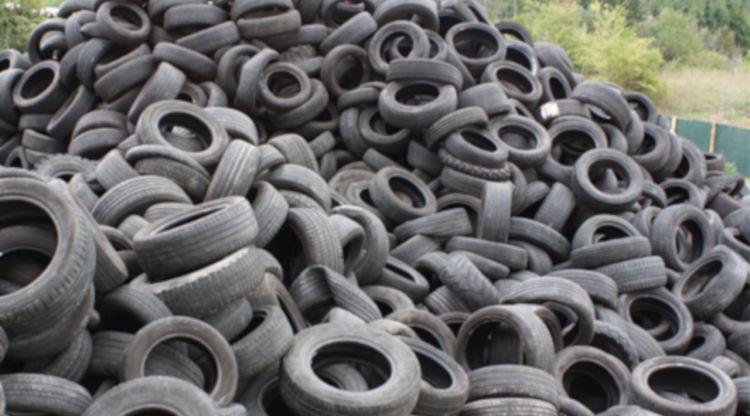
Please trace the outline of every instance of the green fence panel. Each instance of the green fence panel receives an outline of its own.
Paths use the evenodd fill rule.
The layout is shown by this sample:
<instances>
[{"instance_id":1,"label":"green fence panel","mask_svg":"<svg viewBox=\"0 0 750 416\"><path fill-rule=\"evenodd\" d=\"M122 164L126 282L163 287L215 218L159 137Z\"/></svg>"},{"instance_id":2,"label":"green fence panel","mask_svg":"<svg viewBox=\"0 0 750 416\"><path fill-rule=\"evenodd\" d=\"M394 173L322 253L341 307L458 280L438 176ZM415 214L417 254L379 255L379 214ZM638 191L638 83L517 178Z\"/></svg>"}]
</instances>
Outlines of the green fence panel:
<instances>
[{"instance_id":1,"label":"green fence panel","mask_svg":"<svg viewBox=\"0 0 750 416\"><path fill-rule=\"evenodd\" d=\"M750 130L724 125L718 125L716 133L715 152L723 154L727 160L734 162L741 173L746 176L750 176Z\"/></svg>"},{"instance_id":2,"label":"green fence panel","mask_svg":"<svg viewBox=\"0 0 750 416\"><path fill-rule=\"evenodd\" d=\"M682 136L690 140L699 146L703 151L709 151L712 124L710 123L700 121L677 119L677 133Z\"/></svg>"}]
</instances>

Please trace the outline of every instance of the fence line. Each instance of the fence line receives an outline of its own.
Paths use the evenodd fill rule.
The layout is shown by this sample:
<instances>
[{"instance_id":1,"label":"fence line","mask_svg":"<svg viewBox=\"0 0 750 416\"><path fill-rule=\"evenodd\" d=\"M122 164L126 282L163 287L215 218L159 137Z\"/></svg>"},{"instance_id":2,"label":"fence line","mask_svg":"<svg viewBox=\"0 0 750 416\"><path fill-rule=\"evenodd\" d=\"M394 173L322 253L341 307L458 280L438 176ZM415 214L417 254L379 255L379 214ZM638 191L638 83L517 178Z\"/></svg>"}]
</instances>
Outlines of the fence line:
<instances>
[{"instance_id":1,"label":"fence line","mask_svg":"<svg viewBox=\"0 0 750 416\"><path fill-rule=\"evenodd\" d=\"M672 131L690 140L699 146L703 151L721 153L725 156L726 160L734 163L740 172L746 176L750 176L750 129L744 129L718 123L684 119L672 117Z\"/></svg>"}]
</instances>

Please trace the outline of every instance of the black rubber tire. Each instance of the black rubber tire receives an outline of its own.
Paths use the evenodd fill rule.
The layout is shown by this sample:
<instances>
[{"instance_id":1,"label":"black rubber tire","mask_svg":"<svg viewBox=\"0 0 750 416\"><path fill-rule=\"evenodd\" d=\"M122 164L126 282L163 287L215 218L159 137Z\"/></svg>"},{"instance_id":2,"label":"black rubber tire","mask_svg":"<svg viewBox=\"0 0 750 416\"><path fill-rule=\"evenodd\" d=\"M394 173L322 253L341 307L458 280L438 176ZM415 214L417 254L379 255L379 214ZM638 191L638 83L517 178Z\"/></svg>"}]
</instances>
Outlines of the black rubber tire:
<instances>
[{"instance_id":1,"label":"black rubber tire","mask_svg":"<svg viewBox=\"0 0 750 416\"><path fill-rule=\"evenodd\" d=\"M531 308L521 305L501 305L487 307L473 313L462 326L457 337L456 360L468 371L482 367L500 364L522 364L551 372L554 358L554 348L552 338L543 321L535 315Z\"/></svg>"},{"instance_id":2,"label":"black rubber tire","mask_svg":"<svg viewBox=\"0 0 750 416\"><path fill-rule=\"evenodd\" d=\"M258 225L250 205L245 198L238 197L228 197L199 205L189 210L166 217L141 230L134 238L134 247L139 256L139 261L150 277L155 280L171 277L188 272L216 261L235 251L251 244L258 232Z\"/></svg>"},{"instance_id":3,"label":"black rubber tire","mask_svg":"<svg viewBox=\"0 0 750 416\"><path fill-rule=\"evenodd\" d=\"M688 347L694 333L694 321L687 307L669 291L663 287L646 291L635 292L621 295L618 307L618 312L626 321L637 324L647 331L658 331L654 336L659 342L664 351L669 354L680 353ZM666 322L666 331L662 330L661 322L657 321L653 322L653 317L649 317L649 314L658 316L662 322Z\"/></svg>"},{"instance_id":4,"label":"black rubber tire","mask_svg":"<svg viewBox=\"0 0 750 416\"><path fill-rule=\"evenodd\" d=\"M205 201L231 196L243 196L247 195L259 172L261 153L258 148L247 142L239 140L232 140L225 151L214 173L204 198Z\"/></svg>"},{"instance_id":5,"label":"black rubber tire","mask_svg":"<svg viewBox=\"0 0 750 416\"><path fill-rule=\"evenodd\" d=\"M159 319L150 323L137 332L132 343L128 346L122 365L121 380L128 381L145 376L145 363L150 353L158 344L173 339L187 339L200 345L207 351L214 362L216 374L216 381L210 393L211 398L219 405L227 405L233 398L237 389L238 377L238 369L236 360L230 346L220 333L207 324L192 318L182 317L171 317Z\"/></svg>"},{"instance_id":6,"label":"black rubber tire","mask_svg":"<svg viewBox=\"0 0 750 416\"><path fill-rule=\"evenodd\" d=\"M324 266L310 266L299 273L290 286L289 290L303 316L313 324L321 322L326 312L333 307L338 307L351 313L366 322L382 318L379 310L373 301L358 287L349 281L342 275Z\"/></svg>"},{"instance_id":7,"label":"black rubber tire","mask_svg":"<svg viewBox=\"0 0 750 416\"><path fill-rule=\"evenodd\" d=\"M719 329L712 325L700 322L695 325L694 336L691 342L691 348L687 351L685 355L694 358L710 363L716 357L721 357L727 346L726 339Z\"/></svg>"},{"instance_id":8,"label":"black rubber tire","mask_svg":"<svg viewBox=\"0 0 750 416\"><path fill-rule=\"evenodd\" d=\"M567 396L578 401L595 413L600 413L611 407L628 403L630 394L630 371L619 359L598 349L588 346L573 346L560 351L557 355L555 361L554 375L558 383ZM576 386L587 381L590 386L596 386L598 393L592 394L593 390L577 391Z\"/></svg>"},{"instance_id":9,"label":"black rubber tire","mask_svg":"<svg viewBox=\"0 0 750 416\"><path fill-rule=\"evenodd\" d=\"M571 97L601 109L611 118L612 123L623 131L627 130L631 123L631 110L629 105L623 94L617 89L607 84L590 82L585 82L576 86Z\"/></svg>"},{"instance_id":10,"label":"black rubber tire","mask_svg":"<svg viewBox=\"0 0 750 416\"><path fill-rule=\"evenodd\" d=\"M733 415L737 405L737 390L734 384L727 375L709 364L692 358L684 357L658 357L643 362L632 372L631 387L633 402L644 408L660 414L676 416L685 415ZM660 395L659 392L664 390L680 393L685 392L701 400L697 403L691 400L688 402L671 400ZM712 389L708 389L704 383L710 381Z\"/></svg>"},{"instance_id":11,"label":"black rubber tire","mask_svg":"<svg viewBox=\"0 0 750 416\"><path fill-rule=\"evenodd\" d=\"M454 111L458 103L458 98L456 90L452 85L442 84L420 80L418 81L397 81L389 82L380 94L378 104L379 111L384 120L394 126L411 129L427 128L442 117ZM429 101L420 99L423 96L430 97Z\"/></svg>"},{"instance_id":12,"label":"black rubber tire","mask_svg":"<svg viewBox=\"0 0 750 416\"><path fill-rule=\"evenodd\" d=\"M559 395L557 383L553 376L542 370L528 366L505 364L507 365L494 365L476 369L468 373L470 384L469 401L473 402L479 400L505 398L525 398L541 400L552 404L556 409L559 405Z\"/></svg>"},{"instance_id":13,"label":"black rubber tire","mask_svg":"<svg viewBox=\"0 0 750 416\"><path fill-rule=\"evenodd\" d=\"M152 104L162 101L176 99L182 90L187 80L186 75L178 68L167 62L161 62L148 80L141 89L139 93L131 105L128 114L128 120L133 123L137 123L144 110Z\"/></svg>"},{"instance_id":14,"label":"black rubber tire","mask_svg":"<svg viewBox=\"0 0 750 416\"><path fill-rule=\"evenodd\" d=\"M389 320L401 323L412 329L421 340L435 347L450 356L455 356L456 348L456 339L453 333L447 325L438 317L426 311L418 309L406 309L393 312L385 318Z\"/></svg>"},{"instance_id":15,"label":"black rubber tire","mask_svg":"<svg viewBox=\"0 0 750 416\"><path fill-rule=\"evenodd\" d=\"M292 329L280 306L274 305L265 305L254 308L252 321L240 336L232 342L232 349L237 360L239 371L240 380L246 380L258 375L265 369L280 361L293 344L293 334ZM258 351L266 351L262 354L258 354Z\"/></svg>"},{"instance_id":16,"label":"black rubber tire","mask_svg":"<svg viewBox=\"0 0 750 416\"><path fill-rule=\"evenodd\" d=\"M95 246L84 217L80 211L54 189L43 182L34 179L9 178L0 180L0 188L3 192L3 200L11 203L23 201L27 204L35 204L30 217L27 213L14 210L4 211L4 221L23 221L24 217L46 224L54 225L57 235L58 243L48 265L35 279L34 283L12 293L4 295L0 308L0 325L11 337L11 344L13 344L13 335L22 332L36 333L49 327L49 315L62 316L70 313L87 293L86 289L94 274L95 266ZM65 348L57 345L58 351Z\"/></svg>"},{"instance_id":17,"label":"black rubber tire","mask_svg":"<svg viewBox=\"0 0 750 416\"><path fill-rule=\"evenodd\" d=\"M490 130L496 133L503 143L508 147L509 157L510 161L523 168L537 167L544 163L550 151L551 145L551 139L545 128L533 120L521 116L512 115L493 119L490 125ZM511 137L515 140L521 139L527 142L530 146L519 146L510 141Z\"/></svg>"},{"instance_id":18,"label":"black rubber tire","mask_svg":"<svg viewBox=\"0 0 750 416\"><path fill-rule=\"evenodd\" d=\"M178 149L194 159L206 168L211 169L217 165L225 149L229 143L229 137L225 128L205 110L191 104L180 101L169 100L159 102L150 106L141 114L136 127L136 133L140 144L153 144L173 146L165 137L160 127L166 118L176 125L196 129L199 135L208 137L200 137L202 148L198 151Z\"/></svg>"},{"instance_id":19,"label":"black rubber tire","mask_svg":"<svg viewBox=\"0 0 750 416\"><path fill-rule=\"evenodd\" d=\"M524 249L507 244L466 237L452 237L446 244L445 249L447 252L460 251L465 251L472 252L492 260L506 265L512 270L525 270L528 263L528 254Z\"/></svg>"},{"instance_id":20,"label":"black rubber tire","mask_svg":"<svg viewBox=\"0 0 750 416\"><path fill-rule=\"evenodd\" d=\"M495 82L502 85L508 98L517 100L529 108L535 108L542 99L544 92L544 88L538 77L528 68L518 63L509 60L492 62L484 68L481 78L482 82Z\"/></svg>"},{"instance_id":21,"label":"black rubber tire","mask_svg":"<svg viewBox=\"0 0 750 416\"><path fill-rule=\"evenodd\" d=\"M607 149L589 150L579 158L574 167L571 186L572 190L580 200L594 210L602 212L617 212L625 210L634 204L643 191L643 178L637 164L626 155L618 151ZM615 170L627 185L626 189L617 189L617 193L613 193L609 190L603 192L591 179L593 166Z\"/></svg>"},{"instance_id":22,"label":"black rubber tire","mask_svg":"<svg viewBox=\"0 0 750 416\"><path fill-rule=\"evenodd\" d=\"M568 187L558 182L553 184L545 194L546 196L534 215L534 220L551 228L557 231L561 231L572 214L577 202L573 193Z\"/></svg>"},{"instance_id":23,"label":"black rubber tire","mask_svg":"<svg viewBox=\"0 0 750 416\"><path fill-rule=\"evenodd\" d=\"M386 41L390 41L400 35L410 39L412 47L407 57L410 58L424 58L428 57L430 46L426 33L416 24L408 21L395 21L387 24L381 25L377 32L373 35L368 46L368 56L372 69L377 73L383 75L387 73L389 63L386 59L383 54L387 46Z\"/></svg>"},{"instance_id":24,"label":"black rubber tire","mask_svg":"<svg viewBox=\"0 0 750 416\"><path fill-rule=\"evenodd\" d=\"M191 33L176 40L176 44L193 50L200 53L208 55L224 47L232 45L240 41L240 33L236 24L232 20Z\"/></svg>"},{"instance_id":25,"label":"black rubber tire","mask_svg":"<svg viewBox=\"0 0 750 416\"><path fill-rule=\"evenodd\" d=\"M27 373L16 373L0 376L0 382L4 391L6 409L10 412L39 412L65 416L82 415L91 404L92 399L87 390L77 383L57 377L46 375Z\"/></svg>"},{"instance_id":26,"label":"black rubber tire","mask_svg":"<svg viewBox=\"0 0 750 416\"><path fill-rule=\"evenodd\" d=\"M742 258L733 251L725 246L717 246L697 261L689 268L684 273L673 289L674 294L690 309L691 313L696 320L703 320L711 318L728 307L740 294L747 282L747 268Z\"/></svg>"},{"instance_id":27,"label":"black rubber tire","mask_svg":"<svg viewBox=\"0 0 750 416\"><path fill-rule=\"evenodd\" d=\"M181 276L173 277L162 281L144 285L143 289L157 295L170 309L175 314L203 318L223 308L252 290L260 284L265 270L262 263L259 251L253 248L243 248L211 264Z\"/></svg>"},{"instance_id":28,"label":"black rubber tire","mask_svg":"<svg viewBox=\"0 0 750 416\"><path fill-rule=\"evenodd\" d=\"M668 207L659 212L654 220L651 230L651 241L654 254L662 256L667 266L678 271L684 271L694 262L708 252L714 244L714 236L711 230L706 217L699 209L691 205L682 204ZM687 228L692 238L692 245L691 249L680 250L677 235L681 228Z\"/></svg>"},{"instance_id":29,"label":"black rubber tire","mask_svg":"<svg viewBox=\"0 0 750 416\"><path fill-rule=\"evenodd\" d=\"M397 168L386 168L379 171L373 179L370 190L371 196L377 207L394 222L401 223L422 216L434 213L437 209L437 204L434 194L419 178L408 172ZM403 201L394 193L396 191L409 195L409 202Z\"/></svg>"},{"instance_id":30,"label":"black rubber tire","mask_svg":"<svg viewBox=\"0 0 750 416\"><path fill-rule=\"evenodd\" d=\"M488 416L492 415L499 416L508 416L520 414L525 414L541 416L553 416L559 414L557 410L551 403L540 400L525 398L501 398L497 399L486 399L473 401L464 406L461 416ZM563 413L568 415L569 413Z\"/></svg>"},{"instance_id":31,"label":"black rubber tire","mask_svg":"<svg viewBox=\"0 0 750 416\"><path fill-rule=\"evenodd\" d=\"M451 27L445 35L445 41L451 51L466 67L474 77L478 77L486 67L494 62L503 61L506 56L506 44L504 39L498 30L490 25L484 24L477 22L462 22ZM488 49L489 53L482 54L477 50L471 55L468 54L470 49L461 48L462 44L469 41L471 37L477 37L483 41L491 44Z\"/></svg>"},{"instance_id":32,"label":"black rubber tire","mask_svg":"<svg viewBox=\"0 0 750 416\"><path fill-rule=\"evenodd\" d=\"M570 258L572 266L588 269L593 269L606 266L615 263L646 257L651 253L651 245L649 239L642 236L636 237L628 237L618 238L613 240L600 242L590 245L585 246L572 250Z\"/></svg>"},{"instance_id":33,"label":"black rubber tire","mask_svg":"<svg viewBox=\"0 0 750 416\"><path fill-rule=\"evenodd\" d=\"M99 224L116 226L129 215L142 213L151 205L161 202L177 202L190 203L189 197L173 181L157 176L139 176L120 183L103 194L93 207L91 213Z\"/></svg>"},{"instance_id":34,"label":"black rubber tire","mask_svg":"<svg viewBox=\"0 0 750 416\"><path fill-rule=\"evenodd\" d=\"M102 414L125 415L133 412L152 409L161 411L165 409L186 416L195 416L213 414L217 412L216 404L198 387L190 383L171 377L156 377L152 376L133 380L119 384L97 398L83 414L85 416L93 416Z\"/></svg>"},{"instance_id":35,"label":"black rubber tire","mask_svg":"<svg viewBox=\"0 0 750 416\"><path fill-rule=\"evenodd\" d=\"M595 271L578 269L561 269L550 272L549 276L563 278L579 285L586 291L594 302L612 308L616 307L618 300L618 288L614 280L606 275Z\"/></svg>"},{"instance_id":36,"label":"black rubber tire","mask_svg":"<svg viewBox=\"0 0 750 416\"><path fill-rule=\"evenodd\" d=\"M352 270L357 277L357 281L362 285L366 285L375 282L378 278L379 271L382 270L386 263L389 249L386 229L376 216L365 209L353 206L343 205L333 209L333 214L343 215L360 225L364 231L365 235L362 250L355 260L352 266Z\"/></svg>"},{"instance_id":37,"label":"black rubber tire","mask_svg":"<svg viewBox=\"0 0 750 416\"><path fill-rule=\"evenodd\" d=\"M510 228L509 237L513 239L518 239L535 245L545 250L554 260L559 262L564 261L570 256L570 244L566 238L552 228L538 222L521 217L512 217L510 223Z\"/></svg>"},{"instance_id":38,"label":"black rubber tire","mask_svg":"<svg viewBox=\"0 0 750 416\"><path fill-rule=\"evenodd\" d=\"M453 208L440 211L413 219L402 223L392 230L398 241L403 242L417 235L428 237L441 242L454 236L468 236L472 234L473 228L469 217L463 208Z\"/></svg>"},{"instance_id":39,"label":"black rubber tire","mask_svg":"<svg viewBox=\"0 0 750 416\"><path fill-rule=\"evenodd\" d=\"M419 399L413 412L417 414L428 416L453 416L458 414L467 400L469 392L469 380L463 368L450 356L430 345L422 341L402 337L403 342L413 350L420 364L422 379L420 387Z\"/></svg>"},{"instance_id":40,"label":"black rubber tire","mask_svg":"<svg viewBox=\"0 0 750 416\"><path fill-rule=\"evenodd\" d=\"M378 415L382 416L407 414L416 404L418 399L421 379L418 361L409 348L395 338L363 326L355 326L328 324L317 326L301 333L295 338L295 343L284 359L281 368L281 393L287 404L299 415L338 415L342 412L364 415ZM319 362L345 362L349 360L376 369L375 377L384 381L375 392L371 390L364 392L348 392L337 389L321 381L315 374L312 364L312 354L317 355ZM320 351L333 348L337 344L345 346L350 344L366 346L366 350L346 348L334 348L335 355L327 355ZM381 367L384 366L390 367L390 371Z\"/></svg>"},{"instance_id":41,"label":"black rubber tire","mask_svg":"<svg viewBox=\"0 0 750 416\"><path fill-rule=\"evenodd\" d=\"M464 256L456 254L450 254L445 264L439 273L440 280L454 293L460 298L465 305L469 307L471 311L475 311L484 307L499 304L500 296L490 282L469 259Z\"/></svg>"}]
</instances>

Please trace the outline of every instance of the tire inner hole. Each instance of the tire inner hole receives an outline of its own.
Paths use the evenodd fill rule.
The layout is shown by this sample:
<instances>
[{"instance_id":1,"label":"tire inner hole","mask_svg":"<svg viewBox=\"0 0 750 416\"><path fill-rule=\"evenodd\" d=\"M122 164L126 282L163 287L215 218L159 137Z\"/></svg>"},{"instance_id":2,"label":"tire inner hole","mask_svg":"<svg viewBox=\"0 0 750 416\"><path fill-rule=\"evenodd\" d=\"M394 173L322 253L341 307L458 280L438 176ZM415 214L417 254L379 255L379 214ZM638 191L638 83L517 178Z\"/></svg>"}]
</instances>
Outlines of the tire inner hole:
<instances>
[{"instance_id":1,"label":"tire inner hole","mask_svg":"<svg viewBox=\"0 0 750 416\"><path fill-rule=\"evenodd\" d=\"M551 154L556 161L565 166L573 166L580 156L587 151L598 147L597 143L589 133L583 130L572 128L563 130L556 134L551 138L552 142L551 147Z\"/></svg>"},{"instance_id":2,"label":"tire inner hole","mask_svg":"<svg viewBox=\"0 0 750 416\"><path fill-rule=\"evenodd\" d=\"M129 30L136 30L143 26L143 23L139 15L132 10L128 7L122 6L116 6L112 8L110 13L113 21Z\"/></svg>"},{"instance_id":3,"label":"tire inner hole","mask_svg":"<svg viewBox=\"0 0 750 416\"><path fill-rule=\"evenodd\" d=\"M46 90L52 83L55 77L55 72L50 68L43 67L37 70L28 78L21 89L21 96L26 99L36 97Z\"/></svg>"},{"instance_id":4,"label":"tire inner hole","mask_svg":"<svg viewBox=\"0 0 750 416\"><path fill-rule=\"evenodd\" d=\"M594 185L602 192L613 195L621 193L625 189L629 188L631 184L631 179L625 167L615 161L607 160L603 160L592 163L589 169L589 178Z\"/></svg>"},{"instance_id":5,"label":"tire inner hole","mask_svg":"<svg viewBox=\"0 0 750 416\"><path fill-rule=\"evenodd\" d=\"M335 67L336 81L341 88L345 90L351 90L362 84L365 80L365 76L364 63L359 59L353 56L348 56L338 61Z\"/></svg>"},{"instance_id":6,"label":"tire inner hole","mask_svg":"<svg viewBox=\"0 0 750 416\"><path fill-rule=\"evenodd\" d=\"M438 88L434 85L425 83L416 83L407 85L397 91L395 95L396 101L402 104L413 106L417 106L434 101L439 96L440 92Z\"/></svg>"},{"instance_id":7,"label":"tire inner hole","mask_svg":"<svg viewBox=\"0 0 750 416\"><path fill-rule=\"evenodd\" d=\"M496 320L479 325L468 337L466 345L466 358L469 369L474 369L485 366L503 364L524 364L523 341L516 330L507 322Z\"/></svg>"},{"instance_id":8,"label":"tire inner hole","mask_svg":"<svg viewBox=\"0 0 750 416\"><path fill-rule=\"evenodd\" d=\"M17 201L0 202L0 213L23 213L12 217L0 218L0 231L6 235L18 234L18 238L22 240L31 233L38 234L41 239L32 246L21 241L17 244L10 244L10 247L0 247L0 280L4 281L3 287L0 291L0 296L17 290L31 283L44 272L50 263L60 242L58 232L51 218L40 208L33 204Z\"/></svg>"},{"instance_id":9,"label":"tire inner hole","mask_svg":"<svg viewBox=\"0 0 750 416\"><path fill-rule=\"evenodd\" d=\"M528 94L532 92L534 88L533 82L528 78L527 74L524 73L515 68L509 67L501 67L495 71L495 76L500 83L509 91L524 94Z\"/></svg>"},{"instance_id":10,"label":"tire inner hole","mask_svg":"<svg viewBox=\"0 0 750 416\"><path fill-rule=\"evenodd\" d=\"M411 323L407 325L414 330L414 331L421 340L429 344L438 349L443 350L444 347L439 338L433 331L426 327L418 324Z\"/></svg>"},{"instance_id":11,"label":"tire inner hole","mask_svg":"<svg viewBox=\"0 0 750 416\"><path fill-rule=\"evenodd\" d=\"M567 98L568 94L568 90L566 87L564 82L557 77L557 75L554 75L549 78L549 84L550 92L553 98L554 99L559 100Z\"/></svg>"},{"instance_id":12,"label":"tire inner hole","mask_svg":"<svg viewBox=\"0 0 750 416\"><path fill-rule=\"evenodd\" d=\"M219 372L215 361L210 351L201 343L189 338L185 338L178 335L167 339L155 345L144 358L143 367L146 376L172 376L192 383L208 392L212 392L218 382Z\"/></svg>"},{"instance_id":13,"label":"tire inner hole","mask_svg":"<svg viewBox=\"0 0 750 416\"><path fill-rule=\"evenodd\" d=\"M457 52L461 55L468 58L481 58L490 57L497 53L499 46L494 36L484 30L476 28L468 28L457 33L453 39L453 43Z\"/></svg>"},{"instance_id":14,"label":"tire inner hole","mask_svg":"<svg viewBox=\"0 0 750 416\"><path fill-rule=\"evenodd\" d=\"M328 384L321 376L318 369L335 364L343 363L351 365L360 372L367 382L369 389L374 389L382 385L391 378L393 370L388 358L375 348L369 346L358 342L350 341L332 342L317 349L312 360L312 367L314 372L322 382ZM336 389L337 386L329 384Z\"/></svg>"},{"instance_id":15,"label":"tire inner hole","mask_svg":"<svg viewBox=\"0 0 750 416\"><path fill-rule=\"evenodd\" d=\"M678 323L679 319L678 314L668 305L659 299L649 297L635 300L630 307L630 314L634 323L648 331L658 341L666 341L672 338L678 333L679 327ZM654 330L659 328L659 332Z\"/></svg>"},{"instance_id":16,"label":"tire inner hole","mask_svg":"<svg viewBox=\"0 0 750 416\"><path fill-rule=\"evenodd\" d=\"M394 135L400 132L401 130L400 128L393 126L387 123L381 116L379 112L374 112L371 117L369 121L370 128L375 132L389 136Z\"/></svg>"},{"instance_id":17,"label":"tire inner hole","mask_svg":"<svg viewBox=\"0 0 750 416\"><path fill-rule=\"evenodd\" d=\"M487 152L491 153L496 152L498 148L497 144L484 134L482 132L470 129L465 129L460 132L461 139L462 138L472 146L480 149Z\"/></svg>"},{"instance_id":18,"label":"tire inner hole","mask_svg":"<svg viewBox=\"0 0 750 416\"><path fill-rule=\"evenodd\" d=\"M647 379L648 386L656 393L669 400L669 396L665 397L663 393L673 393L681 395L685 395L689 398L699 403L706 403L716 398L720 394L720 389L716 382L709 376L701 371L685 368L667 367L655 370Z\"/></svg>"},{"instance_id":19,"label":"tire inner hole","mask_svg":"<svg viewBox=\"0 0 750 416\"><path fill-rule=\"evenodd\" d=\"M620 402L620 392L618 384L610 372L598 363L582 360L575 363L564 372L563 377L563 387L570 397L578 401L595 413L600 413Z\"/></svg>"},{"instance_id":20,"label":"tire inner hole","mask_svg":"<svg viewBox=\"0 0 750 416\"><path fill-rule=\"evenodd\" d=\"M533 62L529 55L525 51L522 47L517 46L513 45L508 45L505 59L508 61L514 62L518 64L531 71L533 67Z\"/></svg>"},{"instance_id":21,"label":"tire inner hole","mask_svg":"<svg viewBox=\"0 0 750 416\"><path fill-rule=\"evenodd\" d=\"M164 115L158 122L158 129L162 134L165 140L179 149L186 151L195 151L195 145L199 145L199 150L204 150L210 146L212 136L209 127L199 119L187 113L179 113L175 112ZM190 142L186 142L185 139L190 139Z\"/></svg>"},{"instance_id":22,"label":"tire inner hole","mask_svg":"<svg viewBox=\"0 0 750 416\"><path fill-rule=\"evenodd\" d=\"M688 299L693 298L703 292L706 288L721 271L723 267L723 263L718 260L714 260L707 263L685 278L686 280L681 292L684 297Z\"/></svg>"},{"instance_id":23,"label":"tire inner hole","mask_svg":"<svg viewBox=\"0 0 750 416\"><path fill-rule=\"evenodd\" d=\"M697 223L689 219L680 224L679 228L684 235L684 251L678 250L678 255L681 260L689 264L693 262L704 255L704 248L701 242L703 241L701 228ZM678 247L680 243L676 232L675 234L675 243Z\"/></svg>"},{"instance_id":24,"label":"tire inner hole","mask_svg":"<svg viewBox=\"0 0 750 416\"><path fill-rule=\"evenodd\" d=\"M439 362L427 354L417 349L413 349L413 351L417 357L420 365L423 380L435 388L440 389L447 389L453 385L453 380L448 370Z\"/></svg>"},{"instance_id":25,"label":"tire inner hole","mask_svg":"<svg viewBox=\"0 0 750 416\"><path fill-rule=\"evenodd\" d=\"M422 208L426 206L427 202L425 197L418 187L409 180L395 175L388 180L388 185L395 195L399 198L407 197L410 204L416 208Z\"/></svg>"},{"instance_id":26,"label":"tire inner hole","mask_svg":"<svg viewBox=\"0 0 750 416\"><path fill-rule=\"evenodd\" d=\"M523 150L530 150L535 149L538 144L537 139L533 133L527 129L521 126L506 126L499 129L497 133L503 142L514 149Z\"/></svg>"},{"instance_id":27,"label":"tire inner hole","mask_svg":"<svg viewBox=\"0 0 750 416\"><path fill-rule=\"evenodd\" d=\"M268 78L268 85L271 92L276 96L282 98L291 98L297 96L301 91L300 81L294 73L278 67Z\"/></svg>"}]
</instances>

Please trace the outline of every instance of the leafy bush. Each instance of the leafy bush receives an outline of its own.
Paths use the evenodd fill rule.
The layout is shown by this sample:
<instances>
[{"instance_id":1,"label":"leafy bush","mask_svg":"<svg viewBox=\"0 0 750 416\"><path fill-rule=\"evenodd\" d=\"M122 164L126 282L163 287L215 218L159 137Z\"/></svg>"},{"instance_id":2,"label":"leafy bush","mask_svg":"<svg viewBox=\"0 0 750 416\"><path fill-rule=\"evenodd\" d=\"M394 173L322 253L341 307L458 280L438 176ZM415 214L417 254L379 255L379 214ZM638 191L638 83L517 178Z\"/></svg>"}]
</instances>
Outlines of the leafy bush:
<instances>
[{"instance_id":1,"label":"leafy bush","mask_svg":"<svg viewBox=\"0 0 750 416\"><path fill-rule=\"evenodd\" d=\"M696 20L686 14L670 8L664 8L656 19L644 25L644 32L655 39L655 43L659 48L667 61L673 61L683 63L688 63L698 52L703 50L704 46Z\"/></svg>"},{"instance_id":2,"label":"leafy bush","mask_svg":"<svg viewBox=\"0 0 750 416\"><path fill-rule=\"evenodd\" d=\"M658 77L658 70L663 62L662 54L655 48L651 39L639 37L635 29L627 23L627 10L621 6L611 7L594 2L586 10L575 3L540 2L526 6L526 11L518 19L528 27L536 39L552 41L565 48L579 71L592 78L607 80L617 83L625 88L640 91L658 97L663 94L663 87Z\"/></svg>"},{"instance_id":3,"label":"leafy bush","mask_svg":"<svg viewBox=\"0 0 750 416\"><path fill-rule=\"evenodd\" d=\"M619 7L603 7L599 8L595 5L591 7L594 13L593 18L588 66L592 69L593 75L619 84L627 89L640 91L657 98L664 93L663 86L659 80L658 71L663 62L662 53L654 47L652 39L639 37L635 29L627 24L625 8Z\"/></svg>"},{"instance_id":4,"label":"leafy bush","mask_svg":"<svg viewBox=\"0 0 750 416\"><path fill-rule=\"evenodd\" d=\"M45 18L40 15L41 2L38 0L17 0L13 2L0 3L0 50L10 48L14 48L22 51L26 51L27 45L28 37L33 28Z\"/></svg>"},{"instance_id":5,"label":"leafy bush","mask_svg":"<svg viewBox=\"0 0 750 416\"><path fill-rule=\"evenodd\" d=\"M694 55L687 63L690 67L705 69L731 69L732 64L727 56L719 52L711 50L701 50Z\"/></svg>"},{"instance_id":6,"label":"leafy bush","mask_svg":"<svg viewBox=\"0 0 750 416\"><path fill-rule=\"evenodd\" d=\"M725 175L729 176L733 176L737 174L738 174L739 171L737 166L736 163L730 161L726 161L725 164Z\"/></svg>"}]
</instances>

